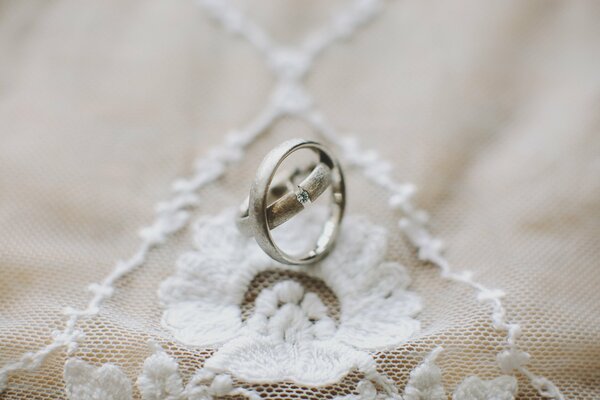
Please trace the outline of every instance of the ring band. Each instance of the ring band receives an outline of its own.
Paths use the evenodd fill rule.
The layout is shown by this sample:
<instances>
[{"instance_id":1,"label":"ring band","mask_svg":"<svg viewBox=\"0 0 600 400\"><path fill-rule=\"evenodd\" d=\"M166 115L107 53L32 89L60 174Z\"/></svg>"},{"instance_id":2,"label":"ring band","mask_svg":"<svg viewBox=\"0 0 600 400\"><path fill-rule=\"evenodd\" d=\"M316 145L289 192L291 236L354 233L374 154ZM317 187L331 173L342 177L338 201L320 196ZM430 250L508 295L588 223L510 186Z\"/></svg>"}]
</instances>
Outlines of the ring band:
<instances>
[{"instance_id":1,"label":"ring band","mask_svg":"<svg viewBox=\"0 0 600 400\"><path fill-rule=\"evenodd\" d=\"M259 167L248 197L242 205L237 221L240 231L247 236L253 236L260 247L271 257L277 261L287 264L309 264L317 262L327 255L333 247L338 234L345 207L345 187L343 174L339 163L327 148L316 142L299 139L293 139L285 142L270 151L265 157ZM330 208L330 214L313 249L304 255L296 257L281 250L274 242L270 231L289 220L322 194L331 186L332 204ZM294 177L303 171L297 170L283 183L272 183L278 168L287 157L301 149L310 149L318 155L319 160L307 177L294 188L291 183ZM268 205L270 198L279 193L280 198ZM287 188L287 193L280 195Z\"/></svg>"},{"instance_id":2,"label":"ring band","mask_svg":"<svg viewBox=\"0 0 600 400\"><path fill-rule=\"evenodd\" d=\"M286 178L280 182L272 184L269 189L269 196L277 196L279 198L267 207L267 222L269 229L273 229L286 222L301 211L309 204L316 200L330 185L331 169L324 163L321 162L308 168L312 171L300 184L294 184L294 178L306 173L306 170L298 169L289 174L283 176ZM241 213L238 218L238 226L241 231L248 236L253 236L248 213L249 195L241 206Z\"/></svg>"}]
</instances>

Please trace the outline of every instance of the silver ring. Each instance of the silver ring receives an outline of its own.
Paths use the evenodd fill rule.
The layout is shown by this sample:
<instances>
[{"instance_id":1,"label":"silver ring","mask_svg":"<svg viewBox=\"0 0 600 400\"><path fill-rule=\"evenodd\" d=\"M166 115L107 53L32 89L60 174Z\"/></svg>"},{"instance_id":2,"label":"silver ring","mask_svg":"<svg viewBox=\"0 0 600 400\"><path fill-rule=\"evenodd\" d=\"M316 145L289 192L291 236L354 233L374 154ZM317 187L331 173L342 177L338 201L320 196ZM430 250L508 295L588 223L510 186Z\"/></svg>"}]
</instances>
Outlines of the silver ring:
<instances>
[{"instance_id":1,"label":"silver ring","mask_svg":"<svg viewBox=\"0 0 600 400\"><path fill-rule=\"evenodd\" d=\"M338 235L345 208L345 188L344 177L339 162L325 146L316 142L299 139L293 139L285 142L270 151L261 162L247 198L242 205L237 220L238 227L243 234L254 237L259 246L273 259L282 263L299 265L315 263L322 259L332 250ZM276 245L271 234L271 230L284 223L300 212L330 187L332 203L329 216L313 249L304 255L294 256L285 252ZM289 156L300 149L310 149L318 155L318 162L306 170L298 169L289 174L281 181L273 182L276 172L283 161ZM303 175L308 175L297 185L294 180ZM272 197L277 199L270 203Z\"/></svg>"}]
</instances>

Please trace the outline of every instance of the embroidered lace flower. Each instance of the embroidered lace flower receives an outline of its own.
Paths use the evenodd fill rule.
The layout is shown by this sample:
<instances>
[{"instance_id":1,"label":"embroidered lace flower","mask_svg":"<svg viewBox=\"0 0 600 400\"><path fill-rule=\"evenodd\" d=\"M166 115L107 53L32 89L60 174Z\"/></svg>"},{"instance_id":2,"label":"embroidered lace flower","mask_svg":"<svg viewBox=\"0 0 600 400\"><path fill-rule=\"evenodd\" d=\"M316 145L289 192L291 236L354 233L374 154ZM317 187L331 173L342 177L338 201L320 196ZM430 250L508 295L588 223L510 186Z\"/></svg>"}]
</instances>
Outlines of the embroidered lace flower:
<instances>
[{"instance_id":1,"label":"embroidered lace flower","mask_svg":"<svg viewBox=\"0 0 600 400\"><path fill-rule=\"evenodd\" d=\"M253 239L241 236L234 223L234 210L227 210L219 215L201 219L195 226L195 251L182 255L178 261L176 273L161 284L159 295L165 307L162 323L180 341L188 345L221 347L206 363L206 368L214 372L226 372L249 382L280 381L287 380L310 386L325 385L338 381L350 371L356 369L367 374L375 373L375 362L366 351L393 347L405 341L420 329L420 323L413 318L421 309L420 297L406 289L410 280L404 267L395 262L384 262L387 246L387 231L362 217L350 216L345 219L337 245L331 255L319 264L309 267L283 265L272 260L262 252ZM297 281L286 280L262 291L257 297L252 316L243 322L240 308L251 281L260 272L278 269L300 272L324 281L339 299L341 312L338 324L330 315L330 311L315 293L305 291ZM298 223L288 230L285 225L275 231L277 241L282 247L299 249L310 244L310 238L320 226L318 220L325 211L315 206L298 216Z\"/></svg>"},{"instance_id":2,"label":"embroidered lace flower","mask_svg":"<svg viewBox=\"0 0 600 400\"><path fill-rule=\"evenodd\" d=\"M258 400L262 397L256 392L235 386L229 374L217 374L206 368L198 369L185 385L180 375L178 362L157 345L151 343L154 353L145 360L142 371L136 383L143 400L211 400L224 396L240 396L253 400ZM71 400L132 400L132 383L119 367L109 364L96 367L76 358L71 358L65 364L64 375L67 396ZM356 388L357 394L338 397L335 400L447 400L442 381L442 372L435 362L443 348L436 348L411 373L402 398L395 389L384 380L376 381L381 386L387 387L387 393L379 392L376 384L366 379L360 381ZM469 376L457 387L452 397L453 400L514 400L517 390L517 382L513 376L501 376L493 380L485 381L475 376Z\"/></svg>"}]
</instances>

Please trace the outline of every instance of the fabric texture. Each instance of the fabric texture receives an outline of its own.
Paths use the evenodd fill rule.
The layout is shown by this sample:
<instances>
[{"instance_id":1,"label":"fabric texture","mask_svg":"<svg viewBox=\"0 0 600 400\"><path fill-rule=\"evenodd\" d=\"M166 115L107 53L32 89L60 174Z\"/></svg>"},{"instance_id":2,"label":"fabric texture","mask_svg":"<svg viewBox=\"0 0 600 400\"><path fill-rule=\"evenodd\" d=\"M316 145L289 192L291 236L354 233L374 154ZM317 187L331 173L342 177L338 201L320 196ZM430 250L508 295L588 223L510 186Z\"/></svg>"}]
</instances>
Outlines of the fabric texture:
<instances>
[{"instance_id":1,"label":"fabric texture","mask_svg":"<svg viewBox=\"0 0 600 400\"><path fill-rule=\"evenodd\" d=\"M406 399L540 398L551 381L567 399L600 398L600 271L600 119L600 7L595 1L383 2L374 18L345 41L333 43L314 60L302 60L291 48L349 6L347 2L236 2L232 5L286 47L275 53L257 51L265 39L250 28L249 40L225 34L241 27L236 17L215 23L221 2L164 1L52 2L30 0L5 2L0 9L0 133L0 369L18 360L35 367L0 376L1 398L166 398L168 392L180 397L259 396L267 398L375 398L387 384ZM177 259L194 249L193 230L186 226L220 215L243 200L261 157L278 143L297 136L325 141L340 154L348 176L348 215L360 215L389 232L384 261L403 266L423 309L414 317L421 328L402 343L369 353L386 380L365 380L364 371L353 371L334 383L313 386L296 382L246 382L233 376L198 374L216 348L184 341L161 323L166 306L164 284L177 275ZM311 293L339 319L341 300L325 279L298 271L276 270L255 271L240 309L243 322L255 314L254 300L283 284ZM390 199L378 177L386 174L417 185L414 203L430 212L426 223L444 242L422 242L420 227L403 217L410 185ZM314 104L338 132L359 138L359 143L334 140L318 119L297 118ZM284 116L261 130L261 109L275 99ZM236 131L254 121L257 139L249 143ZM40 365L28 353L58 343ZM442 247L455 272L447 273L435 262ZM507 335L496 326L502 325L528 355L507 349ZM193 163L197 157L222 158L221 169ZM70 336L63 336L64 323L76 315L78 321ZM242 151L210 152L222 142ZM335 26L340 37L352 22L342 19ZM460 280L503 291L475 289ZM390 161L389 168L373 161L377 156ZM301 78L303 86L278 86ZM186 194L166 203L172 191ZM514 371L526 364L532 376Z\"/></svg>"}]
</instances>

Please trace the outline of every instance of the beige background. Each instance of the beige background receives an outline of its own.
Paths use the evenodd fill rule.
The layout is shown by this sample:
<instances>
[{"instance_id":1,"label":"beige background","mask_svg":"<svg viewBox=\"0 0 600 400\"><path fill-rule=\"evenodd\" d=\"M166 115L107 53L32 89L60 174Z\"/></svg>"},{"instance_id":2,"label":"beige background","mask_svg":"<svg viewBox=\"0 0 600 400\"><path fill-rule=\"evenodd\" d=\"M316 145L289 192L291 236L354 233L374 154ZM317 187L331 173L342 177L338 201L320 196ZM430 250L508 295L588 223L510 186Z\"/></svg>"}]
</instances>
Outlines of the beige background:
<instances>
[{"instance_id":1,"label":"beige background","mask_svg":"<svg viewBox=\"0 0 600 400\"><path fill-rule=\"evenodd\" d=\"M397 177L419 185L419 203L431 212L433 229L447 240L449 259L460 269L471 269L482 283L506 290L509 319L521 323L525 334L519 343L532 355L531 370L552 379L569 399L600 399L600 2L591 1L389 1L382 15L349 42L334 45L316 64L306 83L321 109L341 131L353 132L394 162ZM136 230L152 220L153 204L168 196L171 181L191 172L192 160L220 141L224 133L249 121L265 103L274 82L258 54L245 42L227 35L190 0L37 1L5 0L0 3L0 358L2 364L49 342L51 331L62 326L61 310L67 305L82 306L88 301L87 285L107 275L116 259L128 256L136 247ZM471 372L488 378L499 374L493 359L504 338L489 328L489 311L474 301L471 290L441 280L433 267L419 264L398 233L389 255L406 263L415 281L413 287L425 300L422 335L396 351L377 355L383 369L402 387L411 368L437 343L447 349L441 361L448 390ZM114 362L135 377L148 353L147 338L158 340L181 360L188 375L208 353L172 343L159 322L161 310L155 293L160 281L172 273L176 256L190 246L188 232L182 232L164 248L153 253L148 264L124 279L98 319L81 324L89 334L78 356L92 362ZM297 43L306 32L327 22L328 15L345 2L289 1L238 2L239 6L282 43ZM301 122L283 121L251 148L248 159L205 193L198 215L236 204L242 198L261 154L286 137L313 135ZM55 354L39 372L13 375L3 399L62 397L62 353ZM396 217L384 210L383 194L355 173L350 174L350 212L367 214L394 230ZM343 384L316 394L290 384L276 386L272 396L320 396L352 390L354 376ZM526 381L520 378L521 398L539 398Z\"/></svg>"}]
</instances>

